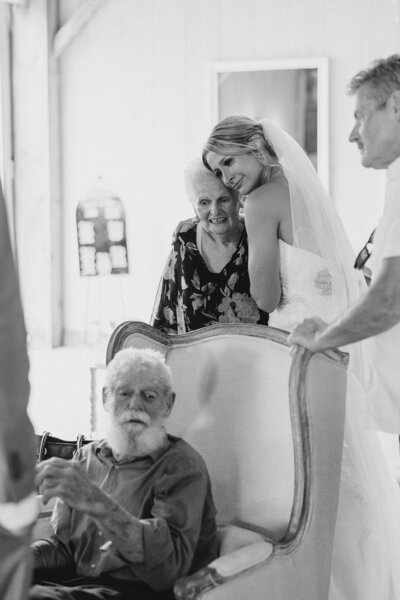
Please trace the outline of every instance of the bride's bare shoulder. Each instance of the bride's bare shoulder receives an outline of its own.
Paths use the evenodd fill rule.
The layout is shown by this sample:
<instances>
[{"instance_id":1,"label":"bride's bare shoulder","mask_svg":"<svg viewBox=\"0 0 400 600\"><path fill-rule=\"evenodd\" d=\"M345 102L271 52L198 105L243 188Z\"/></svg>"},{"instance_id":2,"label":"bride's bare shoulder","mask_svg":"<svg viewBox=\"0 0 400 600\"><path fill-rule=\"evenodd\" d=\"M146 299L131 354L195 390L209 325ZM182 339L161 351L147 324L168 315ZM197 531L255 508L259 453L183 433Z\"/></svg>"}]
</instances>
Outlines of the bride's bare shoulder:
<instances>
[{"instance_id":1,"label":"bride's bare shoulder","mask_svg":"<svg viewBox=\"0 0 400 600\"><path fill-rule=\"evenodd\" d=\"M269 182L262 185L256 189L247 197L246 202L249 208L251 207L255 209L271 212L271 211L281 213L289 209L290 211L290 198L289 187L286 178L282 175L273 177Z\"/></svg>"},{"instance_id":2,"label":"bride's bare shoulder","mask_svg":"<svg viewBox=\"0 0 400 600\"><path fill-rule=\"evenodd\" d=\"M288 182L282 173L282 177L274 177L272 180L256 189L247 197L244 207L246 226L249 232L265 231L269 229L277 231L278 237L290 244L293 244L292 222L290 200L290 192Z\"/></svg>"}]
</instances>

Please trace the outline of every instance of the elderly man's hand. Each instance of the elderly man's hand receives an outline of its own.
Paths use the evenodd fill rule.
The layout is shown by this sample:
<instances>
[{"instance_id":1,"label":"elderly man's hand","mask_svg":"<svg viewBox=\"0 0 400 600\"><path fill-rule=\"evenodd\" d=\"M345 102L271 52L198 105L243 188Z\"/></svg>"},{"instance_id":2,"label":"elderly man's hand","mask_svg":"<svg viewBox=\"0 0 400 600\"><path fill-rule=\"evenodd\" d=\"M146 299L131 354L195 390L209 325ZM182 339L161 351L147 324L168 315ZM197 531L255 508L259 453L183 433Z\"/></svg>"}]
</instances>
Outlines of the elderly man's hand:
<instances>
[{"instance_id":1,"label":"elderly man's hand","mask_svg":"<svg viewBox=\"0 0 400 600\"><path fill-rule=\"evenodd\" d=\"M326 328L328 324L320 318L309 318L311 319L306 319L296 327L289 337L287 342L291 345L298 344L303 346L314 352L325 349L323 345L319 343L319 336Z\"/></svg>"},{"instance_id":2,"label":"elderly man's hand","mask_svg":"<svg viewBox=\"0 0 400 600\"><path fill-rule=\"evenodd\" d=\"M88 514L95 515L103 514L104 510L104 494L97 485L90 480L85 470L79 462L72 460L67 460L60 458L51 458L40 463L37 467L36 483L39 489L39 493L43 495L44 504L53 497L58 497L71 507L82 511Z\"/></svg>"}]
</instances>

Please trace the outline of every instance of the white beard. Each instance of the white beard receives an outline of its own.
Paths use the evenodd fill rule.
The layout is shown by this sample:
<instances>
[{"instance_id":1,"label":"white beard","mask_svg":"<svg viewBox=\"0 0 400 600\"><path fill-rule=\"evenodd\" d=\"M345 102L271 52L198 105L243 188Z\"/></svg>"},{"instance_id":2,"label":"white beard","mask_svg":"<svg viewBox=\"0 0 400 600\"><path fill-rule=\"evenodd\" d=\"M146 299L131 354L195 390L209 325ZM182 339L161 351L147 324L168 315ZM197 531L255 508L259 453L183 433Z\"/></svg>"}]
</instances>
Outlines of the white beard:
<instances>
[{"instance_id":1,"label":"white beard","mask_svg":"<svg viewBox=\"0 0 400 600\"><path fill-rule=\"evenodd\" d=\"M105 438L112 451L115 458L119 461L123 460L127 461L147 455L161 447L165 444L166 436L166 431L164 425L153 425L148 427L137 433L133 432L110 420L106 426Z\"/></svg>"}]
</instances>

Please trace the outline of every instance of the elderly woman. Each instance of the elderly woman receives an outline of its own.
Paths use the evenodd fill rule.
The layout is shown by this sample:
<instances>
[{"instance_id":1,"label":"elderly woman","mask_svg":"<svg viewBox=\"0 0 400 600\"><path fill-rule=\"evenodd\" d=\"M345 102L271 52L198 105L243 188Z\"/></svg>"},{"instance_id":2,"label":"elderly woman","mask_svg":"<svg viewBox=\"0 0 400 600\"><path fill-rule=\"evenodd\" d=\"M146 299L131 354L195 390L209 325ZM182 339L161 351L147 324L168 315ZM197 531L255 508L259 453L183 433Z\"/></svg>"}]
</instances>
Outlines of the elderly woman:
<instances>
[{"instance_id":1,"label":"elderly woman","mask_svg":"<svg viewBox=\"0 0 400 600\"><path fill-rule=\"evenodd\" d=\"M239 214L240 205L238 195L234 190L230 190L212 173L207 169L199 158L189 163L185 171L185 186L196 216L180 223L174 232L171 251L161 279L151 320L153 326L169 333L183 333L217 323L246 322L268 324L268 314L259 309L250 294L250 285L248 271L248 255L247 236L242 219Z\"/></svg>"}]
</instances>

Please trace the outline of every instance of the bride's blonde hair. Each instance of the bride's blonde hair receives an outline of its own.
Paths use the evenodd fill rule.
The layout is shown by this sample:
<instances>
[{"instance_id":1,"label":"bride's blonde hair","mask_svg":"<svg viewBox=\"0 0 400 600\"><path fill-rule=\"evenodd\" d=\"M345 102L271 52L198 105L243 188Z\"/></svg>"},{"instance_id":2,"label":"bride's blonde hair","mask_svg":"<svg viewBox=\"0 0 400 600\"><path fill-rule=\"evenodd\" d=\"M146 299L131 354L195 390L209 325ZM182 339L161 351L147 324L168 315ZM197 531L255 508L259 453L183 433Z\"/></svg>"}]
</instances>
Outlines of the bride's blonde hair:
<instances>
[{"instance_id":1,"label":"bride's blonde hair","mask_svg":"<svg viewBox=\"0 0 400 600\"><path fill-rule=\"evenodd\" d=\"M206 167L211 170L206 158L207 154L211 151L221 155L240 155L250 153L262 164L266 167L280 167L278 157L271 143L265 137L262 124L254 119L241 115L237 115L228 117L220 121L213 129L203 149L202 155L202 159Z\"/></svg>"}]
</instances>

